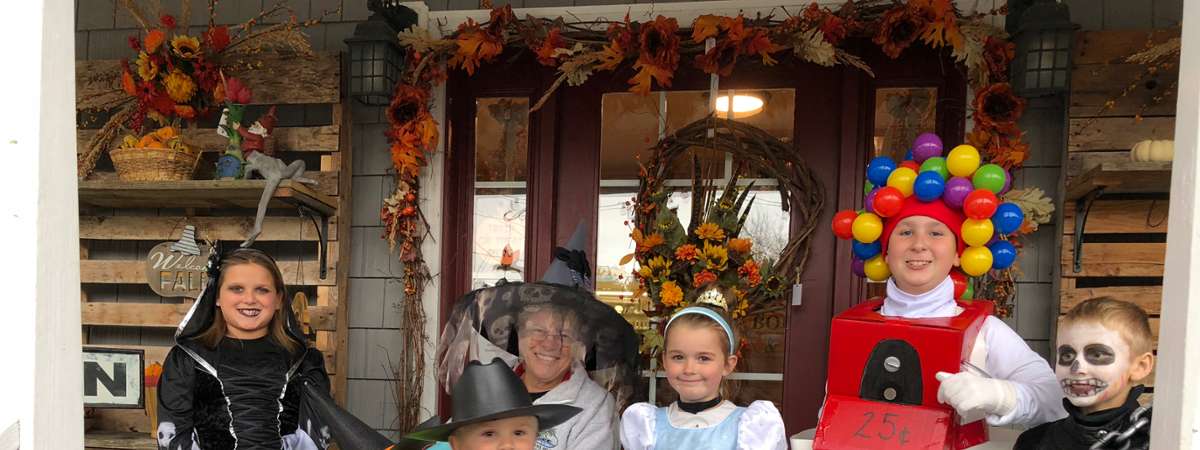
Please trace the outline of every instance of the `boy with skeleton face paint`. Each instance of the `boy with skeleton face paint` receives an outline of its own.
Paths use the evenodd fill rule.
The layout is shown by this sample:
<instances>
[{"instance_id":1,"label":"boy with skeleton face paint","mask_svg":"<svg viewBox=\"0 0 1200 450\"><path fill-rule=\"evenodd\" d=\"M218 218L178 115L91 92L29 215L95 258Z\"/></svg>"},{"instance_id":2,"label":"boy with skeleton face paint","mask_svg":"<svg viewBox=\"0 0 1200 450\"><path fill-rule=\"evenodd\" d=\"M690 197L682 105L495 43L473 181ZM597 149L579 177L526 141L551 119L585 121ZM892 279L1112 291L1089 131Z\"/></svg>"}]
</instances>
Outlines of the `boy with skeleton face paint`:
<instances>
[{"instance_id":1,"label":"boy with skeleton face paint","mask_svg":"<svg viewBox=\"0 0 1200 450\"><path fill-rule=\"evenodd\" d=\"M1065 396L1064 405L1070 416L1061 420L1041 425L1022 433L1014 450L1069 449L1087 449L1110 434L1124 432L1134 421L1131 414L1139 407L1137 399L1145 388L1140 385L1130 388L1131 384L1149 375L1154 366L1153 339L1146 313L1136 305L1106 297L1088 299L1071 309L1060 321L1055 372ZM1131 449L1145 449L1149 447L1149 424L1145 423L1129 439ZM1148 412L1141 417L1150 418Z\"/></svg>"}]
</instances>

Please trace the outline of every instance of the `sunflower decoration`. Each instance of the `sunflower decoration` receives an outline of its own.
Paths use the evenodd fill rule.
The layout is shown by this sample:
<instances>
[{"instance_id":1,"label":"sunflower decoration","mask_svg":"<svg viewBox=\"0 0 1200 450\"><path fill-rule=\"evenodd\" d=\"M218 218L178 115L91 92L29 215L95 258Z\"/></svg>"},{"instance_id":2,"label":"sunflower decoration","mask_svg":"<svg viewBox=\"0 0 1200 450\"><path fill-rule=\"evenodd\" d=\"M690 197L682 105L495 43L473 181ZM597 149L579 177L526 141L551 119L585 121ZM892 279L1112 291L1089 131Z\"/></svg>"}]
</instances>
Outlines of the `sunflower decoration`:
<instances>
[{"instance_id":1,"label":"sunflower decoration","mask_svg":"<svg viewBox=\"0 0 1200 450\"><path fill-rule=\"evenodd\" d=\"M184 104L191 100L196 91L196 86L191 77L188 76L178 69L175 69L163 79L168 96L178 104Z\"/></svg>"},{"instance_id":2,"label":"sunflower decoration","mask_svg":"<svg viewBox=\"0 0 1200 450\"><path fill-rule=\"evenodd\" d=\"M673 307L679 305L683 297L683 292L679 286L673 281L667 281L662 284L661 289L660 299L663 304L668 307Z\"/></svg>"},{"instance_id":3,"label":"sunflower decoration","mask_svg":"<svg viewBox=\"0 0 1200 450\"><path fill-rule=\"evenodd\" d=\"M119 124L110 119L110 127L123 126L137 134L142 132L148 118L158 126L179 126L210 118L219 111L223 98L218 94L221 71L236 73L262 66L255 60L273 52L282 56L311 55L311 48L300 29L318 23L318 18L300 23L283 2L264 8L244 23L236 26L236 33L231 35L230 26L214 24L216 18L210 17L202 31L188 35L192 24L188 12L177 16L167 11L158 1L148 2L126 0L118 3L140 27L138 33L126 38L133 53L122 61L119 77L121 90L127 95L109 103L90 105L87 109L107 110L122 106L127 108L127 114L113 116L122 118ZM94 155L108 147L109 141L89 143L86 158L94 161ZM90 166L81 164L80 171L85 175L94 169L94 163Z\"/></svg>"},{"instance_id":4,"label":"sunflower decoration","mask_svg":"<svg viewBox=\"0 0 1200 450\"><path fill-rule=\"evenodd\" d=\"M144 81L152 81L158 76L159 70L159 64L157 60L157 56L153 57L144 51L139 53L136 63L138 76Z\"/></svg>"},{"instance_id":5,"label":"sunflower decoration","mask_svg":"<svg viewBox=\"0 0 1200 450\"><path fill-rule=\"evenodd\" d=\"M220 102L215 96L218 83L217 73L220 67L207 57L206 52L212 50L205 47L198 38L183 34L177 34L168 39L167 33L180 27L175 18L168 14L162 14L157 24L153 27L143 20L138 21L146 25L144 37L130 36L129 47L138 53L133 63L122 61L121 88L136 101L134 113L127 124L134 132L139 132L147 118L164 125L207 117ZM134 17L141 17L140 10Z\"/></svg>"},{"instance_id":6,"label":"sunflower decoration","mask_svg":"<svg viewBox=\"0 0 1200 450\"><path fill-rule=\"evenodd\" d=\"M202 51L199 39L195 37L184 35L176 35L171 42L171 46L174 54L180 58L188 61L196 59L200 56Z\"/></svg>"}]
</instances>

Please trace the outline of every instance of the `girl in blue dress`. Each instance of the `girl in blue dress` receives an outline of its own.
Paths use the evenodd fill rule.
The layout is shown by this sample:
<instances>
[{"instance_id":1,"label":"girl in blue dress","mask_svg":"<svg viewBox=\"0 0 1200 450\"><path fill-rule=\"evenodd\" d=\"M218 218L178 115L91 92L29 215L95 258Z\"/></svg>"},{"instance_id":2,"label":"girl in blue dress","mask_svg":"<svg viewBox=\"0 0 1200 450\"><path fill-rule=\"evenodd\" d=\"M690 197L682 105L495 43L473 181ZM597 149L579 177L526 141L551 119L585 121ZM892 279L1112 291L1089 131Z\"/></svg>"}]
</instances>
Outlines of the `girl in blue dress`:
<instances>
[{"instance_id":1,"label":"girl in blue dress","mask_svg":"<svg viewBox=\"0 0 1200 450\"><path fill-rule=\"evenodd\" d=\"M678 400L665 407L656 407L648 402L631 405L623 414L620 431L621 442L626 450L648 450L658 448L656 443L662 443L664 448L683 448L697 450L787 449L783 420L775 406L769 401L755 401L747 407L739 407L721 396L723 380L733 372L737 364L737 338L724 311L727 307L724 295L716 288L704 292L694 305L679 310L668 321L664 331L663 367L669 383L679 396Z\"/></svg>"}]
</instances>

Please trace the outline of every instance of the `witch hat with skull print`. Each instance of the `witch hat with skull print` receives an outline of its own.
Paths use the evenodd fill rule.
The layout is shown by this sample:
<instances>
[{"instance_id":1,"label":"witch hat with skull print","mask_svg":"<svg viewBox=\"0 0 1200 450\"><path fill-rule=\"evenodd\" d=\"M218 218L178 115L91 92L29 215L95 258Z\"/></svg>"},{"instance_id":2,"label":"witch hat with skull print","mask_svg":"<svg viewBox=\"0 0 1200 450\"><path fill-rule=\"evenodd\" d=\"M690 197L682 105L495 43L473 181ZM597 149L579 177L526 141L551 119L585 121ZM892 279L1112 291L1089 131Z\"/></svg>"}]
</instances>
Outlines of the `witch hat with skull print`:
<instances>
[{"instance_id":1,"label":"witch hat with skull print","mask_svg":"<svg viewBox=\"0 0 1200 450\"><path fill-rule=\"evenodd\" d=\"M639 366L638 339L632 326L612 307L598 300L591 291L593 279L584 247L589 241L589 224L580 223L566 247L555 248L555 257L541 280L534 282L503 282L467 293L456 302L439 339L437 353L439 384L447 389L456 382L470 361L488 361L499 356L512 366L516 365L518 357L518 320L527 314L548 309L563 321L563 329L573 332L574 363L588 372L591 379L613 394L619 408L627 405L632 396Z\"/></svg>"}]
</instances>

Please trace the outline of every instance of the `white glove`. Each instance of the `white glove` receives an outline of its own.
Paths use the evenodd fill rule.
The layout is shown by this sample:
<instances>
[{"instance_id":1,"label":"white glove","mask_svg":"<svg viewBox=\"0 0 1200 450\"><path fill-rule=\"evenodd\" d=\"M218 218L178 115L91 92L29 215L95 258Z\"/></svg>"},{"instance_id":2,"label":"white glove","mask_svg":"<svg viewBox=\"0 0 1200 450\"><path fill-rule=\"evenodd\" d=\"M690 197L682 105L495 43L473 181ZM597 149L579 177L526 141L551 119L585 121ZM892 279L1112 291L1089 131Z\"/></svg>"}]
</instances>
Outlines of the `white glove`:
<instances>
[{"instance_id":1,"label":"white glove","mask_svg":"<svg viewBox=\"0 0 1200 450\"><path fill-rule=\"evenodd\" d=\"M1012 412L1016 406L1016 390L1010 381L988 378L966 372L952 374L945 372L939 372L935 375L940 384L938 391L938 401L953 407L961 418L960 423L968 423L983 419L990 415L1002 417Z\"/></svg>"}]
</instances>

